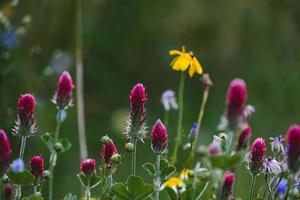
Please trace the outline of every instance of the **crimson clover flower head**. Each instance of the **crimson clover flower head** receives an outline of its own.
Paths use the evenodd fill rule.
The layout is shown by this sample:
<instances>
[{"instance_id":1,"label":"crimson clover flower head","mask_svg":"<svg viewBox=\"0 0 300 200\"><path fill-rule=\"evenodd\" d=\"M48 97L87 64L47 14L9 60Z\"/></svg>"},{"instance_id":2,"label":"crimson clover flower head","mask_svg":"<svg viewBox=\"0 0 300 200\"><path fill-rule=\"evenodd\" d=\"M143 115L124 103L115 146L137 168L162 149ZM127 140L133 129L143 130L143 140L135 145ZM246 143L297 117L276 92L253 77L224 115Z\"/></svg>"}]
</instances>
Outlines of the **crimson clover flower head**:
<instances>
[{"instance_id":1,"label":"crimson clover flower head","mask_svg":"<svg viewBox=\"0 0 300 200\"><path fill-rule=\"evenodd\" d=\"M247 124L243 129L238 138L237 150L246 149L248 145L249 140L251 136L252 132L250 125Z\"/></svg>"},{"instance_id":2,"label":"crimson clover flower head","mask_svg":"<svg viewBox=\"0 0 300 200\"><path fill-rule=\"evenodd\" d=\"M300 126L295 124L295 125L290 126L288 130L286 135L287 149L287 157L288 165L289 169L293 172L295 172L298 170L300 162Z\"/></svg>"},{"instance_id":3,"label":"crimson clover flower head","mask_svg":"<svg viewBox=\"0 0 300 200\"><path fill-rule=\"evenodd\" d=\"M0 130L0 175L3 175L6 171L9 164L9 160L11 155L11 151L10 142L4 130Z\"/></svg>"},{"instance_id":4,"label":"crimson clover flower head","mask_svg":"<svg viewBox=\"0 0 300 200\"><path fill-rule=\"evenodd\" d=\"M241 79L233 79L235 80L231 81L229 88L227 92L227 102L226 100L227 108L227 115L229 118L234 116L243 114L246 105L247 97L247 89L245 81Z\"/></svg>"},{"instance_id":5,"label":"crimson clover flower head","mask_svg":"<svg viewBox=\"0 0 300 200\"><path fill-rule=\"evenodd\" d=\"M93 159L86 159L82 161L81 164L81 169L82 173L83 173L87 176L89 176L94 172L96 164L96 161Z\"/></svg>"},{"instance_id":6,"label":"crimson clover flower head","mask_svg":"<svg viewBox=\"0 0 300 200\"><path fill-rule=\"evenodd\" d=\"M230 172L225 172L223 180L222 191L222 199L227 200L231 200L232 198L232 194L234 179L234 173Z\"/></svg>"},{"instance_id":7,"label":"crimson clover flower head","mask_svg":"<svg viewBox=\"0 0 300 200\"><path fill-rule=\"evenodd\" d=\"M251 115L251 113L255 111L254 107L250 106L251 105L246 105L248 95L247 92L247 87L245 81L241 79L237 78L233 80L232 80L230 84L227 92L226 103L226 109L223 117L219 126L219 128L224 130L227 128L235 130L238 129L238 130L242 128L246 124L246 120L249 115Z\"/></svg>"},{"instance_id":8,"label":"crimson clover flower head","mask_svg":"<svg viewBox=\"0 0 300 200\"><path fill-rule=\"evenodd\" d=\"M36 155L32 157L29 163L31 173L33 174L36 179L37 180L41 180L42 177L44 172L44 157L41 155Z\"/></svg>"},{"instance_id":9,"label":"crimson clover flower head","mask_svg":"<svg viewBox=\"0 0 300 200\"><path fill-rule=\"evenodd\" d=\"M251 156L249 165L251 170L252 174L257 175L260 171L262 167L264 159L266 149L266 145L264 139L260 138L258 138L253 142L251 150Z\"/></svg>"},{"instance_id":10,"label":"crimson clover flower head","mask_svg":"<svg viewBox=\"0 0 300 200\"><path fill-rule=\"evenodd\" d=\"M57 90L54 96L53 101L59 109L67 109L71 104L72 106L72 93L75 86L74 86L72 78L68 71L64 71L60 76L57 85Z\"/></svg>"},{"instance_id":11,"label":"crimson clover flower head","mask_svg":"<svg viewBox=\"0 0 300 200\"><path fill-rule=\"evenodd\" d=\"M154 126L153 126L151 135L152 139L152 148L154 152L159 154L164 152L166 150L168 143L167 139L168 139L167 129L163 123L162 123L160 119L158 120L157 120Z\"/></svg>"},{"instance_id":12,"label":"crimson clover flower head","mask_svg":"<svg viewBox=\"0 0 300 200\"><path fill-rule=\"evenodd\" d=\"M36 102L34 96L31 94L24 94L19 97L18 104L18 118L16 122L16 124L13 129L13 134L18 135L27 136L35 134L37 130L35 121L34 116L34 111Z\"/></svg>"},{"instance_id":13,"label":"crimson clover flower head","mask_svg":"<svg viewBox=\"0 0 300 200\"><path fill-rule=\"evenodd\" d=\"M122 134L128 139L138 139L143 140L144 137L145 139L146 133L146 128L147 130L146 123L146 114L145 103L146 103L148 99L146 91L144 86L140 83L137 83L132 89L129 96L131 107L130 115L129 116L125 130L126 131Z\"/></svg>"},{"instance_id":14,"label":"crimson clover flower head","mask_svg":"<svg viewBox=\"0 0 300 200\"><path fill-rule=\"evenodd\" d=\"M112 161L112 158L114 154L118 154L118 152L116 147L111 139L110 139L107 144L102 144L102 151L101 149L100 155L105 164L110 165Z\"/></svg>"},{"instance_id":15,"label":"crimson clover flower head","mask_svg":"<svg viewBox=\"0 0 300 200\"><path fill-rule=\"evenodd\" d=\"M14 189L13 185L9 184L5 184L4 187L4 198L8 200L14 199L13 198L15 189L14 191Z\"/></svg>"}]
</instances>

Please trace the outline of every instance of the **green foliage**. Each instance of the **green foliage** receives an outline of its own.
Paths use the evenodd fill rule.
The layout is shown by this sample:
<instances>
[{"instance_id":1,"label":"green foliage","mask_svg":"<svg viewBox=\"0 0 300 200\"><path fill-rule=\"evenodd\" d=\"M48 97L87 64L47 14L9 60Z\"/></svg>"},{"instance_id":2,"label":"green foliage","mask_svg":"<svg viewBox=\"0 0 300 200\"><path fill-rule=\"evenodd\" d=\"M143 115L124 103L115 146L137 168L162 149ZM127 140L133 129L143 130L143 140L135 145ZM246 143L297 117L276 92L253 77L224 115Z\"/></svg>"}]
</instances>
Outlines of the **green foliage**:
<instances>
[{"instance_id":1,"label":"green foliage","mask_svg":"<svg viewBox=\"0 0 300 200\"><path fill-rule=\"evenodd\" d=\"M44 143L45 143L48 148L50 152L52 152L56 151L58 153L62 153L68 151L72 146L71 142L66 138L62 138L57 142L56 143L56 138L54 133L47 133L43 135L42 134L41 138Z\"/></svg>"},{"instance_id":2,"label":"green foliage","mask_svg":"<svg viewBox=\"0 0 300 200\"><path fill-rule=\"evenodd\" d=\"M28 197L25 197L21 199L23 200L44 200L44 199L41 195L40 193L37 193L33 194Z\"/></svg>"},{"instance_id":3,"label":"green foliage","mask_svg":"<svg viewBox=\"0 0 300 200\"><path fill-rule=\"evenodd\" d=\"M159 175L161 179L167 179L176 172L176 168L168 162L169 161L165 159L161 159L160 162L160 174L159 174L158 173L154 165L155 164L149 163L145 163L143 166L143 167L148 173L152 178L157 177L157 175Z\"/></svg>"},{"instance_id":4,"label":"green foliage","mask_svg":"<svg viewBox=\"0 0 300 200\"><path fill-rule=\"evenodd\" d=\"M15 184L20 185L29 185L34 183L35 178L31 173L29 170L25 170L22 172L14 172L11 170L9 170L8 174L7 174L10 181L11 181Z\"/></svg>"},{"instance_id":5,"label":"green foliage","mask_svg":"<svg viewBox=\"0 0 300 200\"><path fill-rule=\"evenodd\" d=\"M150 196L153 191L153 186L150 184L144 183L143 179L141 177L133 176L128 177L128 178L126 183L117 183L113 185L112 190L113 194L116 195L117 199L122 200L141 200L146 199Z\"/></svg>"},{"instance_id":6,"label":"green foliage","mask_svg":"<svg viewBox=\"0 0 300 200\"><path fill-rule=\"evenodd\" d=\"M86 187L89 186L89 188L93 188L97 186L101 181L101 177L96 175L96 172L94 172L89 176L84 175L86 174L81 173L77 174L77 176L82 186Z\"/></svg>"},{"instance_id":7,"label":"green foliage","mask_svg":"<svg viewBox=\"0 0 300 200\"><path fill-rule=\"evenodd\" d=\"M244 153L240 152L242 153L237 153L231 156L229 156L226 154L211 156L209 156L209 159L213 167L218 168L225 170L234 169L240 164L244 157Z\"/></svg>"},{"instance_id":8,"label":"green foliage","mask_svg":"<svg viewBox=\"0 0 300 200\"><path fill-rule=\"evenodd\" d=\"M66 195L65 195L63 200L77 200L77 196L70 193Z\"/></svg>"}]
</instances>

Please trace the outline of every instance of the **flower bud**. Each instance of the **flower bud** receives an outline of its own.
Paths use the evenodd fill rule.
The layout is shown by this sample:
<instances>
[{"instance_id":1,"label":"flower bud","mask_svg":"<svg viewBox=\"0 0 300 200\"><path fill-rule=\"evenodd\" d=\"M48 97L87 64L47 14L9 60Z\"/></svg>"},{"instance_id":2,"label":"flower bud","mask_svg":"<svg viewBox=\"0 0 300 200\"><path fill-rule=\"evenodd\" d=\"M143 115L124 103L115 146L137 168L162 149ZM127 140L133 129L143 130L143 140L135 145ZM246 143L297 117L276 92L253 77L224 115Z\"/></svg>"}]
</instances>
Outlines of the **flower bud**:
<instances>
[{"instance_id":1,"label":"flower bud","mask_svg":"<svg viewBox=\"0 0 300 200\"><path fill-rule=\"evenodd\" d=\"M152 135L151 133L152 139L152 148L154 151L154 152L159 154L163 152L164 152L167 147L168 142L167 139L168 135L167 134L167 130L165 126L161 121L162 120L157 120L155 124L152 129Z\"/></svg>"},{"instance_id":2,"label":"flower bud","mask_svg":"<svg viewBox=\"0 0 300 200\"><path fill-rule=\"evenodd\" d=\"M234 116L243 114L246 104L247 96L247 92L246 83L241 79L234 79L230 84L227 94L227 115L229 118Z\"/></svg>"},{"instance_id":3,"label":"flower bud","mask_svg":"<svg viewBox=\"0 0 300 200\"><path fill-rule=\"evenodd\" d=\"M100 141L102 144L108 144L108 143L110 140L110 138L106 135L102 137Z\"/></svg>"},{"instance_id":4,"label":"flower bud","mask_svg":"<svg viewBox=\"0 0 300 200\"><path fill-rule=\"evenodd\" d=\"M13 129L14 134L19 134L23 136L28 136L28 135L36 133L37 130L35 125L34 112L35 104L36 104L34 96L30 94L24 94L19 97L18 104L18 119L14 128Z\"/></svg>"},{"instance_id":5,"label":"flower bud","mask_svg":"<svg viewBox=\"0 0 300 200\"><path fill-rule=\"evenodd\" d=\"M251 132L251 127L248 125L246 125L240 134L238 138L237 151L241 150L242 149L246 149L248 145L248 143L252 133Z\"/></svg>"},{"instance_id":6,"label":"flower bud","mask_svg":"<svg viewBox=\"0 0 300 200\"><path fill-rule=\"evenodd\" d=\"M145 104L147 100L147 96L144 85L140 83L137 83L132 89L129 96L131 105L131 114L133 118L140 118L139 120L143 121L144 119L144 115L145 111L144 104Z\"/></svg>"},{"instance_id":7,"label":"flower bud","mask_svg":"<svg viewBox=\"0 0 300 200\"><path fill-rule=\"evenodd\" d=\"M9 182L9 178L6 174L4 175L3 175L1 179L3 184L5 184Z\"/></svg>"},{"instance_id":8,"label":"flower bud","mask_svg":"<svg viewBox=\"0 0 300 200\"><path fill-rule=\"evenodd\" d=\"M83 173L87 176L89 176L94 172L96 164L96 161L93 159L86 159L82 161L81 164L81 169L82 173Z\"/></svg>"},{"instance_id":9,"label":"flower bud","mask_svg":"<svg viewBox=\"0 0 300 200\"><path fill-rule=\"evenodd\" d=\"M121 155L117 153L116 153L112 155L111 159L112 163L117 164L119 163L121 159Z\"/></svg>"},{"instance_id":10,"label":"flower bud","mask_svg":"<svg viewBox=\"0 0 300 200\"><path fill-rule=\"evenodd\" d=\"M262 138L258 138L253 142L251 150L250 166L250 169L253 175L257 175L260 171L262 167L264 159L265 152L266 150L266 146L265 142Z\"/></svg>"},{"instance_id":11,"label":"flower bud","mask_svg":"<svg viewBox=\"0 0 300 200\"><path fill-rule=\"evenodd\" d=\"M11 155L11 149L9 140L5 132L6 131L0 130L0 176L4 174L6 171L9 164L9 160Z\"/></svg>"},{"instance_id":12,"label":"flower bud","mask_svg":"<svg viewBox=\"0 0 300 200\"><path fill-rule=\"evenodd\" d=\"M133 152L134 150L134 144L129 142L130 143L126 143L125 146L125 150L128 152Z\"/></svg>"},{"instance_id":13,"label":"flower bud","mask_svg":"<svg viewBox=\"0 0 300 200\"><path fill-rule=\"evenodd\" d=\"M29 163L31 173L35 176L36 180L40 180L43 176L44 170L44 160L43 156L39 155L37 155L32 157Z\"/></svg>"},{"instance_id":14,"label":"flower bud","mask_svg":"<svg viewBox=\"0 0 300 200\"><path fill-rule=\"evenodd\" d=\"M164 91L161 97L161 101L165 110L165 111L169 111L171 109L177 110L178 109L178 105L176 99L175 92L171 90L168 90Z\"/></svg>"},{"instance_id":15,"label":"flower bud","mask_svg":"<svg viewBox=\"0 0 300 200\"><path fill-rule=\"evenodd\" d=\"M295 124L295 125L290 126L286 135L287 149L287 155L288 165L289 169L293 172L295 172L297 171L299 167L300 155L300 126Z\"/></svg>"},{"instance_id":16,"label":"flower bud","mask_svg":"<svg viewBox=\"0 0 300 200\"><path fill-rule=\"evenodd\" d=\"M55 95L53 101L57 106L60 109L65 109L69 106L71 105L72 99L72 92L74 88L72 77L71 78L70 74L66 71L60 75L57 85L57 90Z\"/></svg>"},{"instance_id":17,"label":"flower bud","mask_svg":"<svg viewBox=\"0 0 300 200\"><path fill-rule=\"evenodd\" d=\"M131 91L129 96L131 107L130 115L127 122L127 125L123 134L126 138L131 140L134 139L142 139L146 137L146 122L145 124L146 113L145 104L147 100L147 96L144 85L140 83L139 83L135 85Z\"/></svg>"},{"instance_id":18,"label":"flower bud","mask_svg":"<svg viewBox=\"0 0 300 200\"><path fill-rule=\"evenodd\" d=\"M232 194L234 179L234 173L230 172L225 172L224 177L222 188L222 194L221 199L224 200L231 200L232 198Z\"/></svg>"},{"instance_id":19,"label":"flower bud","mask_svg":"<svg viewBox=\"0 0 300 200\"><path fill-rule=\"evenodd\" d=\"M55 151L58 153L62 151L63 149L63 148L62 144L58 142L58 144L57 142L54 146Z\"/></svg>"},{"instance_id":20,"label":"flower bud","mask_svg":"<svg viewBox=\"0 0 300 200\"><path fill-rule=\"evenodd\" d=\"M4 187L4 199L7 200L12 200L14 195L14 187L10 184L6 184Z\"/></svg>"},{"instance_id":21,"label":"flower bud","mask_svg":"<svg viewBox=\"0 0 300 200\"><path fill-rule=\"evenodd\" d=\"M50 178L51 174L52 173L48 170L45 170L43 174L43 179L48 180Z\"/></svg>"},{"instance_id":22,"label":"flower bud","mask_svg":"<svg viewBox=\"0 0 300 200\"><path fill-rule=\"evenodd\" d=\"M118 152L114 144L113 145L113 140L112 142L111 138L107 144L102 144L102 149L100 154L102 159L105 163L109 165L111 163L111 159L113 155L118 153Z\"/></svg>"}]
</instances>

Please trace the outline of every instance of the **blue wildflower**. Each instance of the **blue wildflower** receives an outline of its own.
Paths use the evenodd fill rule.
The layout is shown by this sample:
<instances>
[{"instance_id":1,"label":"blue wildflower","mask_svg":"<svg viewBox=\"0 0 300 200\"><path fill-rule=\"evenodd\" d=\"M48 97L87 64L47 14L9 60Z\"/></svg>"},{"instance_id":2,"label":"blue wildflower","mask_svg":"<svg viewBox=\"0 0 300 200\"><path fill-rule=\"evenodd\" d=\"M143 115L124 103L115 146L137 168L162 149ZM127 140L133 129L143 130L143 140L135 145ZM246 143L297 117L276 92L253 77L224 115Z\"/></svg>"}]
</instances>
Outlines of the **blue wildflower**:
<instances>
[{"instance_id":1,"label":"blue wildflower","mask_svg":"<svg viewBox=\"0 0 300 200\"><path fill-rule=\"evenodd\" d=\"M287 179L283 178L278 185L276 189L276 193L278 196L278 197L282 199L283 198L284 198L287 188L287 181L288 183Z\"/></svg>"},{"instance_id":2,"label":"blue wildflower","mask_svg":"<svg viewBox=\"0 0 300 200\"><path fill-rule=\"evenodd\" d=\"M19 173L24 171L25 166L23 160L21 159L17 159L13 161L11 165L12 171L15 172Z\"/></svg>"},{"instance_id":3,"label":"blue wildflower","mask_svg":"<svg viewBox=\"0 0 300 200\"><path fill-rule=\"evenodd\" d=\"M13 48L18 44L19 40L18 33L17 35L16 29L10 26L11 27L9 27L3 31L1 38L1 42L5 48L6 47L7 49L11 49Z\"/></svg>"},{"instance_id":4,"label":"blue wildflower","mask_svg":"<svg viewBox=\"0 0 300 200\"><path fill-rule=\"evenodd\" d=\"M194 138L197 132L197 122L194 122L191 130L190 131L189 135L189 139L191 142Z\"/></svg>"}]
</instances>

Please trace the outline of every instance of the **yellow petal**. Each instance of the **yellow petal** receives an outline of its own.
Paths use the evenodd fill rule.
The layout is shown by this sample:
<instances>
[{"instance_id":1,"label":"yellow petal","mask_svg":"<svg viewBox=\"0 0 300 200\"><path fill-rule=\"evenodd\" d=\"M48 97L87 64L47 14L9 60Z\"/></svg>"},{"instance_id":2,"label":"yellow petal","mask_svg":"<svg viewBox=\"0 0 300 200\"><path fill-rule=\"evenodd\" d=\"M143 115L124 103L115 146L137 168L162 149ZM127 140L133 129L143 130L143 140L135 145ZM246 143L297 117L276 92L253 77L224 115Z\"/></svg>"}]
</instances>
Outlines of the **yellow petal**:
<instances>
[{"instance_id":1,"label":"yellow petal","mask_svg":"<svg viewBox=\"0 0 300 200\"><path fill-rule=\"evenodd\" d=\"M194 65L192 61L191 64L191 65L189 69L189 76L192 77L193 77L194 74L196 70Z\"/></svg>"},{"instance_id":2,"label":"yellow petal","mask_svg":"<svg viewBox=\"0 0 300 200\"><path fill-rule=\"evenodd\" d=\"M192 66L194 66L194 68L195 72L199 74L200 76L203 72L203 69L200 63L195 56L194 58L193 56Z\"/></svg>"},{"instance_id":3,"label":"yellow petal","mask_svg":"<svg viewBox=\"0 0 300 200\"><path fill-rule=\"evenodd\" d=\"M178 57L177 58L174 62L172 66L172 69L177 71L181 70L182 71L188 70L187 69L189 66L191 62L191 60L186 56L183 55Z\"/></svg>"},{"instance_id":4,"label":"yellow petal","mask_svg":"<svg viewBox=\"0 0 300 200\"><path fill-rule=\"evenodd\" d=\"M169 55L180 55L183 53L178 50L170 50L169 53Z\"/></svg>"}]
</instances>

